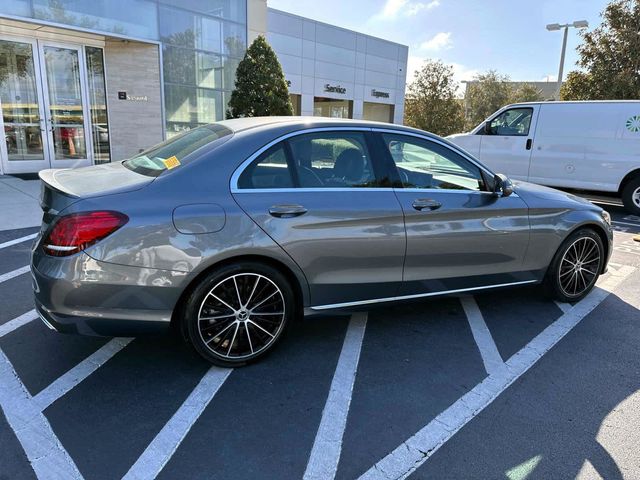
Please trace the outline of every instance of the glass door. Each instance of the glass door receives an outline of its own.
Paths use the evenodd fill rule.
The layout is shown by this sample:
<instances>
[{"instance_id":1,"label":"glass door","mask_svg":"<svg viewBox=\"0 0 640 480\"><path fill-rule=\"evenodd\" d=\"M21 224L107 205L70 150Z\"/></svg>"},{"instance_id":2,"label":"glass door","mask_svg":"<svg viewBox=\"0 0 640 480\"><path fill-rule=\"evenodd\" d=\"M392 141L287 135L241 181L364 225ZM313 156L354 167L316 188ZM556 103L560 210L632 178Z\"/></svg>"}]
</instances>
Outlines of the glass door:
<instances>
[{"instance_id":1,"label":"glass door","mask_svg":"<svg viewBox=\"0 0 640 480\"><path fill-rule=\"evenodd\" d=\"M49 167L43 98L38 60L36 40L4 37L0 41L0 130L2 137L0 144L0 159L3 173L23 173L34 172Z\"/></svg>"},{"instance_id":2,"label":"glass door","mask_svg":"<svg viewBox=\"0 0 640 480\"><path fill-rule=\"evenodd\" d=\"M46 106L45 116L48 141L48 150L51 168L65 168L91 165L92 141L89 128L88 102L83 47L48 43L40 43L41 68L43 83L43 90Z\"/></svg>"}]
</instances>

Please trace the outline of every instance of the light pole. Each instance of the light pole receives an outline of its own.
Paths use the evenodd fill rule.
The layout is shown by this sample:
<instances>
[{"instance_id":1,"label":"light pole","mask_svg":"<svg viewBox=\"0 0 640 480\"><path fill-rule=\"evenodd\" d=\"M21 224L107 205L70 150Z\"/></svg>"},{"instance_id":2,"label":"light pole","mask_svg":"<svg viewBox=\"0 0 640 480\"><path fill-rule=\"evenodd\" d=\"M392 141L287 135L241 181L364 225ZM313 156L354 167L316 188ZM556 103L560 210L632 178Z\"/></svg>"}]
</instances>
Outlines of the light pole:
<instances>
[{"instance_id":1,"label":"light pole","mask_svg":"<svg viewBox=\"0 0 640 480\"><path fill-rule=\"evenodd\" d=\"M560 91L562 83L567 40L568 32L569 27L579 28L577 29L587 28L589 25L588 21L584 20L574 21L573 23L563 24L562 25L557 23L553 24L548 24L545 28L549 31L557 31L564 28L563 42L562 46L559 69L558 78L558 84L555 97L556 97L556 101L560 99Z\"/></svg>"}]
</instances>

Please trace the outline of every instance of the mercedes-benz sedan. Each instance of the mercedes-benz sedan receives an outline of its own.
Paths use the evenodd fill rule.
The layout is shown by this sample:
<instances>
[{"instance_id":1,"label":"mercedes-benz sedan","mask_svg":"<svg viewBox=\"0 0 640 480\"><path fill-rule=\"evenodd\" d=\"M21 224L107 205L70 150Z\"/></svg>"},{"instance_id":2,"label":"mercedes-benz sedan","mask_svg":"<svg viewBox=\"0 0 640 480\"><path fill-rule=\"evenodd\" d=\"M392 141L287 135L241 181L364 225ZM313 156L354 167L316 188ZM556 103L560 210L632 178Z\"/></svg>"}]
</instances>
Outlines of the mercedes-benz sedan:
<instances>
[{"instance_id":1,"label":"mercedes-benz sedan","mask_svg":"<svg viewBox=\"0 0 640 480\"><path fill-rule=\"evenodd\" d=\"M201 356L218 365L237 366L259 358L273 348L291 322L311 312L369 308L375 304L501 287L542 283L556 300L573 303L586 295L604 270L611 252L612 232L607 212L575 196L497 175L460 148L433 134L396 125L317 118L253 118L225 121L188 131L125 161L78 169L41 171L43 224L31 258L37 310L44 322L58 331L83 334L126 335L177 328Z\"/></svg>"}]
</instances>

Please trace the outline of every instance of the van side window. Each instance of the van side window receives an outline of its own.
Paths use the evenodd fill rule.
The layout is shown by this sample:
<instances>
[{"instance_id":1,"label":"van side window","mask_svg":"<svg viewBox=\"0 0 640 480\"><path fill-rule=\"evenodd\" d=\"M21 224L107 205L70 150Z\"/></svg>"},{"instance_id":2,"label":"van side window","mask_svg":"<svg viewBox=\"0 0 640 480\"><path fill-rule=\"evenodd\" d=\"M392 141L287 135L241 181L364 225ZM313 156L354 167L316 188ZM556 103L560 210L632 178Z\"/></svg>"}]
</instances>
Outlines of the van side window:
<instances>
[{"instance_id":1,"label":"van side window","mask_svg":"<svg viewBox=\"0 0 640 480\"><path fill-rule=\"evenodd\" d=\"M510 136L527 136L529 133L533 110L532 108L513 108L503 112L491 121L491 135Z\"/></svg>"}]
</instances>

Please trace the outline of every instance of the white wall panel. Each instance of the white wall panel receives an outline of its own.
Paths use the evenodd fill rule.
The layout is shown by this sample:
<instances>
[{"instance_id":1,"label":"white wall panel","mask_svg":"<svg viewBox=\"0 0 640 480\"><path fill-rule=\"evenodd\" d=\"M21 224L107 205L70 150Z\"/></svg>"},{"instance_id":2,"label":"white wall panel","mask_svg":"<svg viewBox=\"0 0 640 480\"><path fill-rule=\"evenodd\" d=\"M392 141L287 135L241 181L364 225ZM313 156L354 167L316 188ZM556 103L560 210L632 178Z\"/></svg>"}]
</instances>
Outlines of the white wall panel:
<instances>
[{"instance_id":1,"label":"white wall panel","mask_svg":"<svg viewBox=\"0 0 640 480\"><path fill-rule=\"evenodd\" d=\"M355 50L356 48L356 33L339 28L320 23L316 23L316 42L345 48Z\"/></svg>"},{"instance_id":2,"label":"white wall panel","mask_svg":"<svg viewBox=\"0 0 640 480\"><path fill-rule=\"evenodd\" d=\"M268 14L268 32L280 33L291 36L302 38L303 34L303 20L299 17L282 12L269 9Z\"/></svg>"},{"instance_id":3,"label":"white wall panel","mask_svg":"<svg viewBox=\"0 0 640 480\"><path fill-rule=\"evenodd\" d=\"M271 32L269 32L267 36L268 41L272 48L279 54L302 56L303 50L303 42L301 38L294 37L287 35Z\"/></svg>"}]
</instances>

